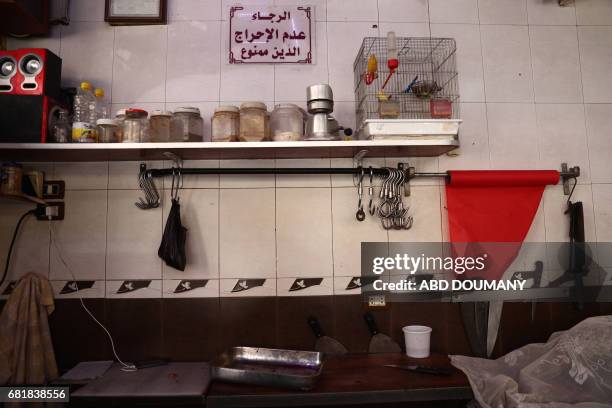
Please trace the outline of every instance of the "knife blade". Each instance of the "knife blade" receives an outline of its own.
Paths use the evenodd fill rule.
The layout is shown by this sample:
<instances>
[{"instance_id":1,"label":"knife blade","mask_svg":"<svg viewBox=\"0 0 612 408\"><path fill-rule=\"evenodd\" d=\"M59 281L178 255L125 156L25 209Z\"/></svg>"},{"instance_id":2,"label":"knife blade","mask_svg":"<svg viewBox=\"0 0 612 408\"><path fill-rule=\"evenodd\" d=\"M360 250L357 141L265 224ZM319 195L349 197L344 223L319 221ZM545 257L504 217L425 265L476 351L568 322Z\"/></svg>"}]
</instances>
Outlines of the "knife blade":
<instances>
[{"instance_id":1,"label":"knife blade","mask_svg":"<svg viewBox=\"0 0 612 408\"><path fill-rule=\"evenodd\" d=\"M497 340L499 329L501 321L501 316L503 309L504 302L502 301L493 300L489 302L488 309L489 307L488 317L486 341L486 347L487 357L491 357L494 348Z\"/></svg>"},{"instance_id":2,"label":"knife blade","mask_svg":"<svg viewBox=\"0 0 612 408\"><path fill-rule=\"evenodd\" d=\"M436 375L443 376L450 376L451 372L447 369L413 365L404 365L390 364L388 365L384 365L384 367L394 368L426 374Z\"/></svg>"}]
</instances>

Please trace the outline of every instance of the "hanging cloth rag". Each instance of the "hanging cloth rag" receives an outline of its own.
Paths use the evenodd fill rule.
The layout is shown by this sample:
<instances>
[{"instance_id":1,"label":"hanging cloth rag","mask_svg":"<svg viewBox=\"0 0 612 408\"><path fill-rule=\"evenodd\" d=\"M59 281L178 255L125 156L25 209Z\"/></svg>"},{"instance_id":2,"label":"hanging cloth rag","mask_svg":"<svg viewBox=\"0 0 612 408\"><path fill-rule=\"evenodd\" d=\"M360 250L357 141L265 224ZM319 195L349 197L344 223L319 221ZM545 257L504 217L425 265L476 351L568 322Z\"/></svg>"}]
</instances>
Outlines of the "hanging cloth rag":
<instances>
[{"instance_id":1,"label":"hanging cloth rag","mask_svg":"<svg viewBox=\"0 0 612 408\"><path fill-rule=\"evenodd\" d=\"M53 312L54 308L53 292L49 281L44 277L35 273L28 273L19 280L3 309L0 319L0 385L9 384L44 384L58 377L58 373L47 316Z\"/></svg>"},{"instance_id":2,"label":"hanging cloth rag","mask_svg":"<svg viewBox=\"0 0 612 408\"><path fill-rule=\"evenodd\" d=\"M529 230L540 203L545 186L558 183L560 176L558 171L449 171L450 179L446 186L446 193L452 254L456 257L465 256L477 257L487 253L486 269L482 272L466 273L465 278L499 280L516 257ZM483 357L492 355L496 340L504 301L492 301L490 302L462 303L461 307L467 336L474 354Z\"/></svg>"},{"instance_id":3,"label":"hanging cloth rag","mask_svg":"<svg viewBox=\"0 0 612 408\"><path fill-rule=\"evenodd\" d=\"M173 198L170 211L168 217L163 234L161 243L158 252L158 256L165 261L166 265L181 271L185 271L186 261L186 253L185 249L187 229L182 224L180 212L180 205L178 199Z\"/></svg>"}]
</instances>

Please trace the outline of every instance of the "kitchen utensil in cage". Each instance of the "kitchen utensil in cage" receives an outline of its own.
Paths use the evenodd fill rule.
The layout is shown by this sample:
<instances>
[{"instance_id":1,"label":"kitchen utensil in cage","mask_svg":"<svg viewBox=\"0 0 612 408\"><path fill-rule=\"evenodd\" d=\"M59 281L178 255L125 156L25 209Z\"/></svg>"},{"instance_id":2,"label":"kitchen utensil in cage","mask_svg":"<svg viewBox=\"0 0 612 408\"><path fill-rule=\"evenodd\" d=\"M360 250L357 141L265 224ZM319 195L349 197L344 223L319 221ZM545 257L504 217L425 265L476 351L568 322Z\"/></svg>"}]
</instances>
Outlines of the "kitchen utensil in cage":
<instances>
[{"instance_id":1,"label":"kitchen utensil in cage","mask_svg":"<svg viewBox=\"0 0 612 408\"><path fill-rule=\"evenodd\" d=\"M354 73L357 125L359 129L366 119L424 119L441 118L439 111L435 108L440 105L437 101L443 101L444 106L448 107L450 102L450 110L444 109L442 118L455 119L459 118L459 101L458 78L456 63L456 44L453 38L432 38L396 37L399 63L383 90L383 84L390 74L389 66L379 63L376 79L368 69L368 62L373 54L378 61L386 61L388 57L387 37L365 37L354 64ZM435 113L432 117L432 106Z\"/></svg>"}]
</instances>

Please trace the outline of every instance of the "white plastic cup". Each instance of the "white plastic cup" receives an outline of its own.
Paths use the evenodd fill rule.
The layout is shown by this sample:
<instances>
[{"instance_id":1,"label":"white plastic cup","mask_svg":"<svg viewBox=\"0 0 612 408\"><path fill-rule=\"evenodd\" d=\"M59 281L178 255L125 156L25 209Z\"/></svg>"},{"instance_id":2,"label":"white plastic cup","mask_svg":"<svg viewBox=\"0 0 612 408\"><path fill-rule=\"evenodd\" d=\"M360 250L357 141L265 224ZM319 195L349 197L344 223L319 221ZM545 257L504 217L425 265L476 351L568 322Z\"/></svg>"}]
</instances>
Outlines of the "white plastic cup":
<instances>
[{"instance_id":1,"label":"white plastic cup","mask_svg":"<svg viewBox=\"0 0 612 408\"><path fill-rule=\"evenodd\" d=\"M404 334L406 351L406 356L414 358L425 358L430 356L430 341L432 329L428 326L414 325L406 326L402 328Z\"/></svg>"}]
</instances>

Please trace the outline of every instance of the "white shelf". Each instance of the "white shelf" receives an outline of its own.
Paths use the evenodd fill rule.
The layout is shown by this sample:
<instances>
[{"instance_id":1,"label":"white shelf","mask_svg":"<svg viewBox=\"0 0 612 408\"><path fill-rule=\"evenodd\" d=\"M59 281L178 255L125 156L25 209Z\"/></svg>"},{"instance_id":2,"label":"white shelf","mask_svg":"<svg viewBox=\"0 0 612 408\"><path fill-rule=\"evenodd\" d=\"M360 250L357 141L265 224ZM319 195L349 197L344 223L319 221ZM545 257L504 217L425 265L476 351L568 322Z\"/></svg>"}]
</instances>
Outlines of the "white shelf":
<instances>
[{"instance_id":1,"label":"white shelf","mask_svg":"<svg viewBox=\"0 0 612 408\"><path fill-rule=\"evenodd\" d=\"M206 159L256 159L323 158L353 157L357 152L364 149L368 150L368 157L432 157L441 155L459 147L459 140L453 136L436 136L434 137L419 137L403 140L374 140L310 142L306 141L290 142L229 142L207 143L113 143L83 144L0 143L0 160L33 161L106 161L157 160L164 159L163 152L173 152L185 160Z\"/></svg>"}]
</instances>

